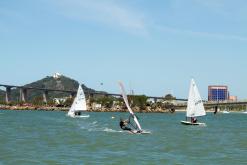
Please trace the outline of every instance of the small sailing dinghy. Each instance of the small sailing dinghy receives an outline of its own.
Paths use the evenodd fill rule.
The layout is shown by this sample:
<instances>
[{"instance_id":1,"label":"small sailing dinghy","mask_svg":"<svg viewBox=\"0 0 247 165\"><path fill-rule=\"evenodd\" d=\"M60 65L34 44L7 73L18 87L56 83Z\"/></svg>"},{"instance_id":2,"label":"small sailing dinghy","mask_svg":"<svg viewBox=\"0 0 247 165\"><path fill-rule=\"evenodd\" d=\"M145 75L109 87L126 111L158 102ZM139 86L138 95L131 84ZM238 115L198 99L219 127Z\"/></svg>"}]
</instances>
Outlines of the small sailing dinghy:
<instances>
[{"instance_id":1,"label":"small sailing dinghy","mask_svg":"<svg viewBox=\"0 0 247 165\"><path fill-rule=\"evenodd\" d=\"M242 113L247 114L247 104L246 106L246 110Z\"/></svg>"},{"instance_id":2,"label":"small sailing dinghy","mask_svg":"<svg viewBox=\"0 0 247 165\"><path fill-rule=\"evenodd\" d=\"M189 125L206 125L205 123L201 123L197 122L196 116L197 117L206 115L205 108L204 110L203 102L201 98L197 87L194 80L192 79L190 84L190 88L188 100L187 104L186 115L186 121L181 121L182 124Z\"/></svg>"},{"instance_id":3,"label":"small sailing dinghy","mask_svg":"<svg viewBox=\"0 0 247 165\"><path fill-rule=\"evenodd\" d=\"M222 111L222 113L227 114L231 113L229 111L225 109L225 110Z\"/></svg>"},{"instance_id":4,"label":"small sailing dinghy","mask_svg":"<svg viewBox=\"0 0 247 165\"><path fill-rule=\"evenodd\" d=\"M123 84L120 81L119 84L121 90L122 96L129 112L130 113L129 122L129 126L131 127L131 131L129 131L130 133L137 134L150 134L151 132L143 130L141 127L141 126L136 116L130 107L127 97ZM130 120L133 119L133 121Z\"/></svg>"},{"instance_id":5,"label":"small sailing dinghy","mask_svg":"<svg viewBox=\"0 0 247 165\"><path fill-rule=\"evenodd\" d=\"M84 113L87 109L86 104L86 100L84 92L80 84L78 88L77 94L69 111L67 115L74 118L77 117L89 117L89 115L88 114L84 114Z\"/></svg>"}]
</instances>

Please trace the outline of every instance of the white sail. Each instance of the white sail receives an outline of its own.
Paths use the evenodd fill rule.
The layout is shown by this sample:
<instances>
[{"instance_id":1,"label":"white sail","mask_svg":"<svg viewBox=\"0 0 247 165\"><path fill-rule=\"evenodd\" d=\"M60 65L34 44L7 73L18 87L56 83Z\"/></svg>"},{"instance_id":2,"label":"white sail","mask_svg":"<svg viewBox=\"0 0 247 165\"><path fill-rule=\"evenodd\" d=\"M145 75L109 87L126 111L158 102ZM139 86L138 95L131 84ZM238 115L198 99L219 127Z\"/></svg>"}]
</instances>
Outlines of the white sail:
<instances>
[{"instance_id":1,"label":"white sail","mask_svg":"<svg viewBox=\"0 0 247 165\"><path fill-rule=\"evenodd\" d=\"M70 109L68 113L69 116L75 116L75 112L82 111L86 111L87 109L86 104L86 100L84 92L81 86L80 84L77 92L77 94Z\"/></svg>"},{"instance_id":2,"label":"white sail","mask_svg":"<svg viewBox=\"0 0 247 165\"><path fill-rule=\"evenodd\" d=\"M200 95L197 87L193 79L192 79L190 84L190 88L188 100L186 112L187 112L186 115L188 117L193 117L202 116L206 115L205 108L204 110L203 102Z\"/></svg>"},{"instance_id":3,"label":"white sail","mask_svg":"<svg viewBox=\"0 0 247 165\"><path fill-rule=\"evenodd\" d=\"M127 97L127 96L123 85L120 81L119 84L122 94L123 98L128 110L129 110L130 114L133 115L134 120L139 130L143 130L142 129L139 122L138 121L137 117L135 115L129 105Z\"/></svg>"}]
</instances>

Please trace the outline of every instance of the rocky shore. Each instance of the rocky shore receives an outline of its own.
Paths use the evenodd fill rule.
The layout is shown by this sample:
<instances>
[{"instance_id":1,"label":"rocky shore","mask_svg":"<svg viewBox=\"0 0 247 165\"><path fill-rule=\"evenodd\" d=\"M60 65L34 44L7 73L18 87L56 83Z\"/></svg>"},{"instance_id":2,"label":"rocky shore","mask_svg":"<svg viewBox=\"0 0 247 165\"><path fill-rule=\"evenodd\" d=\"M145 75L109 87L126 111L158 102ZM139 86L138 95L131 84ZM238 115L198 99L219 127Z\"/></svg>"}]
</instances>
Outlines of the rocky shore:
<instances>
[{"instance_id":1,"label":"rocky shore","mask_svg":"<svg viewBox=\"0 0 247 165\"><path fill-rule=\"evenodd\" d=\"M68 111L69 109L69 107L61 107L43 106L16 106L4 105L0 105L0 110L36 110L53 111ZM149 106L148 105L145 109L141 109L138 107L134 107L131 109L135 112L152 113L167 113L172 112L168 109L163 109L159 107L155 108L153 108ZM91 112L127 112L127 109L125 108L120 107L116 106L117 107L105 108L107 107L96 108L88 107L88 111Z\"/></svg>"},{"instance_id":2,"label":"rocky shore","mask_svg":"<svg viewBox=\"0 0 247 165\"><path fill-rule=\"evenodd\" d=\"M4 105L0 105L0 109L3 110L38 110L53 111L68 111L69 109L70 108L62 107L58 107L42 106L14 106Z\"/></svg>"}]
</instances>

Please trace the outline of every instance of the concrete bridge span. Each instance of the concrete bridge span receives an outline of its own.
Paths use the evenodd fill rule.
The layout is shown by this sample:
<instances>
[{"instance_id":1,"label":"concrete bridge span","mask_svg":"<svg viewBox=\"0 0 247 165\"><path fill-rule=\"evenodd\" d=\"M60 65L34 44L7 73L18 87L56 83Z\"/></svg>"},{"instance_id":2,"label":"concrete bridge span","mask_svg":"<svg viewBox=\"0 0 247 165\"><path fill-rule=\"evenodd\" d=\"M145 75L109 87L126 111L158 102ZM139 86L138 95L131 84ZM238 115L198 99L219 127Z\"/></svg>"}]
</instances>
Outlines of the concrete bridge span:
<instances>
[{"instance_id":1,"label":"concrete bridge span","mask_svg":"<svg viewBox=\"0 0 247 165\"><path fill-rule=\"evenodd\" d=\"M11 102L11 90L12 88L16 88L19 89L20 93L20 95L19 97L21 101L26 102L27 100L28 90L39 90L43 92L43 101L46 102L47 102L48 94L50 92L60 92L69 93L71 97L75 96L75 95L77 91L71 90L70 90L50 89L46 88L30 87L13 85L4 84L0 84L0 86L5 87L6 91L5 101L8 103ZM95 95L107 96L122 97L122 95L121 94L109 93L97 91L93 92L85 92L85 94L90 96L91 97ZM148 99L152 99L156 102L158 100L163 100L164 98L165 97L147 96ZM177 99L175 100L184 101L188 101L185 99Z\"/></svg>"}]
</instances>

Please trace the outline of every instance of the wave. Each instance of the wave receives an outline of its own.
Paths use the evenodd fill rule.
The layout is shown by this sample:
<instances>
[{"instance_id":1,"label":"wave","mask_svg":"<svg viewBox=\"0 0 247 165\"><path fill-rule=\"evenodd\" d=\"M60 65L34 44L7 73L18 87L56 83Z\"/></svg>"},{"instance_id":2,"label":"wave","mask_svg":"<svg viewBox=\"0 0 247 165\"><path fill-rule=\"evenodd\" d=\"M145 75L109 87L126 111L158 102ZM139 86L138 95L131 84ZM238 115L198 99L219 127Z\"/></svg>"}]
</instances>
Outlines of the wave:
<instances>
[{"instance_id":1,"label":"wave","mask_svg":"<svg viewBox=\"0 0 247 165\"><path fill-rule=\"evenodd\" d=\"M106 128L102 131L109 132L125 132L120 130L121 131L119 131L108 128Z\"/></svg>"},{"instance_id":2,"label":"wave","mask_svg":"<svg viewBox=\"0 0 247 165\"><path fill-rule=\"evenodd\" d=\"M79 127L84 130L86 130L90 132L111 132L109 133L124 132L120 130L115 130L111 128L108 128L107 125L100 126L97 121L95 121L91 123L82 123L84 124L79 126Z\"/></svg>"}]
</instances>

